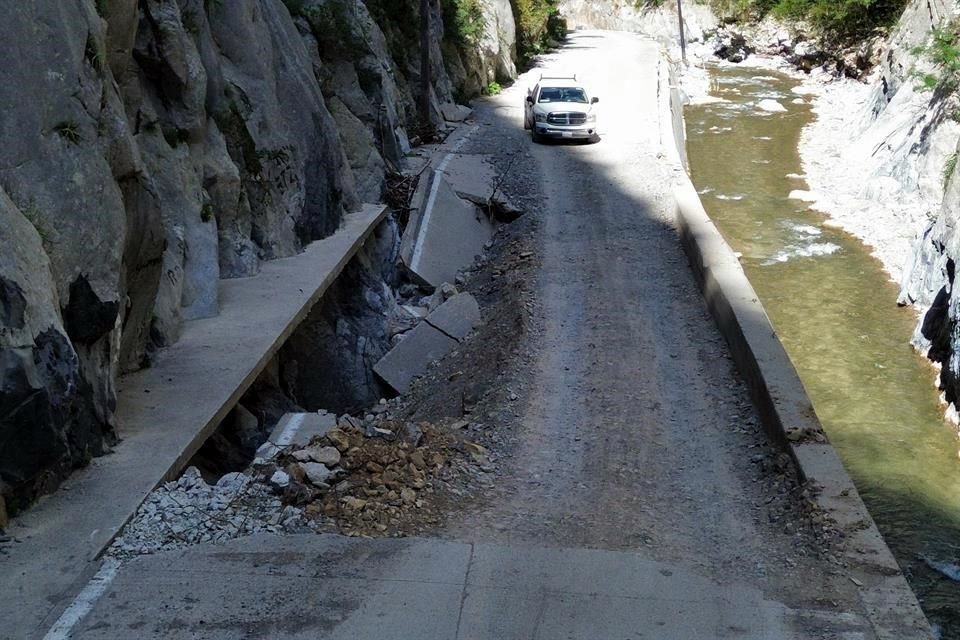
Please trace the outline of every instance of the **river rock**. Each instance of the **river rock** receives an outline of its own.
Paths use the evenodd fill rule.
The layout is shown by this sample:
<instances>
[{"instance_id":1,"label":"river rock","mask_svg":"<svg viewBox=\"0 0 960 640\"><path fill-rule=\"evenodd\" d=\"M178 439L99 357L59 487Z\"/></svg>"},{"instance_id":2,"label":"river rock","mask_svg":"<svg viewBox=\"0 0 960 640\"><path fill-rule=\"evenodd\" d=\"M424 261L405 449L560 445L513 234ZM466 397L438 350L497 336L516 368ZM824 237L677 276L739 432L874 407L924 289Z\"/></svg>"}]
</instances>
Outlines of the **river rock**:
<instances>
[{"instance_id":1,"label":"river rock","mask_svg":"<svg viewBox=\"0 0 960 640\"><path fill-rule=\"evenodd\" d=\"M710 44L714 54L717 57L735 63L743 62L754 50L748 43L746 37L742 34L736 32L725 30L720 30L714 36Z\"/></svg>"},{"instance_id":2,"label":"river rock","mask_svg":"<svg viewBox=\"0 0 960 640\"><path fill-rule=\"evenodd\" d=\"M788 58L792 63L802 70L809 71L825 62L827 55L810 41L799 41L793 47L792 53Z\"/></svg>"},{"instance_id":3,"label":"river rock","mask_svg":"<svg viewBox=\"0 0 960 640\"><path fill-rule=\"evenodd\" d=\"M757 103L757 108L764 111L775 113L787 112L787 108L777 101L772 99L763 99Z\"/></svg>"}]
</instances>

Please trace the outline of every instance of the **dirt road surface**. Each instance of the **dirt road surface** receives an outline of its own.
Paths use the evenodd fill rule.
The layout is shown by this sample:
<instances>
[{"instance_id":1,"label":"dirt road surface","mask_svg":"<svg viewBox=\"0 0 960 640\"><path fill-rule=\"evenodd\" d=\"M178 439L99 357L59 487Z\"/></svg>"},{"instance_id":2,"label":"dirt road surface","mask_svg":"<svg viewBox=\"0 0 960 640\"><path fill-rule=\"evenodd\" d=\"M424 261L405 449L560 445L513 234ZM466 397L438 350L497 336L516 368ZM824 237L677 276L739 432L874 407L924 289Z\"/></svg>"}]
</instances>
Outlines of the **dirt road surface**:
<instances>
[{"instance_id":1,"label":"dirt road surface","mask_svg":"<svg viewBox=\"0 0 960 640\"><path fill-rule=\"evenodd\" d=\"M576 32L568 44L500 95L480 103L474 117L478 127L463 151L492 154L504 176L503 189L528 212L529 243L535 251L533 325L514 360L502 364L496 396L504 403L488 414L501 430L498 474L480 495L454 508L434 537L370 540L332 536L258 538L140 559L124 565L73 630L80 638L155 637L172 638L548 639L873 638L829 531L807 505L788 460L766 440L728 353L707 312L678 242L670 208L671 171L662 156L656 92L657 44L625 34ZM522 99L543 69L579 74L600 98L602 141L596 144L533 144L522 127Z\"/></svg>"}]
</instances>

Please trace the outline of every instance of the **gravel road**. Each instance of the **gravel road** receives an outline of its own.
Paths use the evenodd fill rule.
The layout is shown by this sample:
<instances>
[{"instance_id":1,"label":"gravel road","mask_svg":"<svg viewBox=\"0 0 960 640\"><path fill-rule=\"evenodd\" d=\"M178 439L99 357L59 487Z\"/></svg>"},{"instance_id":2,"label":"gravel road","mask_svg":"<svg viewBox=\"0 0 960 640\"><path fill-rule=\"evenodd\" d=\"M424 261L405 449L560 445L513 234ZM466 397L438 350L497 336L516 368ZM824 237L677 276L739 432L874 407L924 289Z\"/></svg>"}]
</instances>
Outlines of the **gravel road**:
<instances>
[{"instance_id":1,"label":"gravel road","mask_svg":"<svg viewBox=\"0 0 960 640\"><path fill-rule=\"evenodd\" d=\"M656 44L625 34L576 32L568 46L543 60L544 68L587 75L604 106L599 144L533 144L521 125L523 92L541 71L530 72L498 97L478 102L475 118L477 129L461 152L491 155L503 175L503 191L528 213L500 231L486 258L465 274L464 285L480 302L486 322L388 409L404 420L430 422L459 443L443 451L459 464L431 463L439 471L422 493L425 517L376 534L352 526L347 535L261 536L137 558L91 582L94 602L79 598L82 619L73 638L211 638L449 639L454 640L731 637L776 640L875 638L842 563L842 540L808 501L788 458L767 441L725 346L708 314L679 245L671 214L670 169L660 155L656 99Z\"/></svg>"},{"instance_id":2,"label":"gravel road","mask_svg":"<svg viewBox=\"0 0 960 640\"><path fill-rule=\"evenodd\" d=\"M684 563L721 580L735 577L763 586L769 595L795 606L851 605L856 599L853 587L841 574L830 533L817 525L818 516L807 509L789 462L768 442L728 353L704 305L676 236L671 207L669 166L661 159L656 100L656 44L625 34L576 32L569 46L545 59L500 96L482 103L475 115L481 126L468 151L494 154L506 177L504 189L538 219L535 242L541 265L537 277L538 325L515 368L503 376L522 392L505 473L480 506L451 517L445 535L459 539L632 550L652 559ZM600 98L602 142L595 144L533 144L522 128L522 101L527 87L545 70L579 74Z\"/></svg>"}]
</instances>

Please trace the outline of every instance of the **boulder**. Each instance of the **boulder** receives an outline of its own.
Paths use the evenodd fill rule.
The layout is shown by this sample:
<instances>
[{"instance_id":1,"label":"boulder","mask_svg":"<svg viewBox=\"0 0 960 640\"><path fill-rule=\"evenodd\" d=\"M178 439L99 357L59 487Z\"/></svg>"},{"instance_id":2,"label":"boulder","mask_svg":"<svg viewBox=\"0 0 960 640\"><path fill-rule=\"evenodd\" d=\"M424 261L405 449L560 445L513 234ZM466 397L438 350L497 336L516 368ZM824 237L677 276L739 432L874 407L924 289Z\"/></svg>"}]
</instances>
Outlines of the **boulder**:
<instances>
[{"instance_id":1,"label":"boulder","mask_svg":"<svg viewBox=\"0 0 960 640\"><path fill-rule=\"evenodd\" d=\"M335 447L329 446L324 447L318 446L312 446L297 453L303 453L307 455L310 460L323 464L329 468L331 468L339 464L341 457L339 450Z\"/></svg>"},{"instance_id":2,"label":"boulder","mask_svg":"<svg viewBox=\"0 0 960 640\"><path fill-rule=\"evenodd\" d=\"M735 63L743 62L754 50L748 43L746 37L742 34L724 29L717 32L714 36L711 43L712 51L716 57Z\"/></svg>"},{"instance_id":3,"label":"boulder","mask_svg":"<svg viewBox=\"0 0 960 640\"><path fill-rule=\"evenodd\" d=\"M472 109L468 107L451 103L444 103L440 108L445 120L449 122L459 123L469 118L472 113Z\"/></svg>"},{"instance_id":4,"label":"boulder","mask_svg":"<svg viewBox=\"0 0 960 640\"><path fill-rule=\"evenodd\" d=\"M323 464L315 462L300 462L298 466L300 467L309 481L316 486L324 486L334 479L337 474L329 469Z\"/></svg>"}]
</instances>

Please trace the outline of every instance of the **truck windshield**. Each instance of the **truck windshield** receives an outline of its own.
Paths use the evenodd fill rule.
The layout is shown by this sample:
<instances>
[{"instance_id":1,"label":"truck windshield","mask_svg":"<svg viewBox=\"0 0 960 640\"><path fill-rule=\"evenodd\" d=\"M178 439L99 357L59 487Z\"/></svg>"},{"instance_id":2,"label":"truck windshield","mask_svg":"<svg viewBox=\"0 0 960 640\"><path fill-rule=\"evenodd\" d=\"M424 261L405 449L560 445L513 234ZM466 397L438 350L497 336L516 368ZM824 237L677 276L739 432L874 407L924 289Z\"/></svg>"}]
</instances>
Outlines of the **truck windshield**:
<instances>
[{"instance_id":1,"label":"truck windshield","mask_svg":"<svg viewBox=\"0 0 960 640\"><path fill-rule=\"evenodd\" d=\"M539 98L539 102L543 103L554 102L580 103L585 104L588 102L585 92L582 88L568 87L561 88L553 87L546 87L541 90Z\"/></svg>"}]
</instances>

